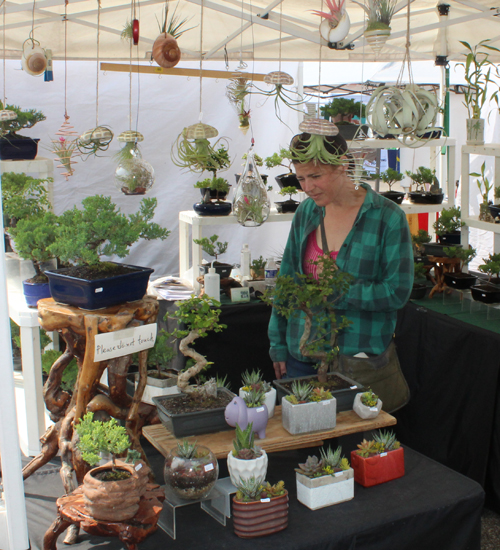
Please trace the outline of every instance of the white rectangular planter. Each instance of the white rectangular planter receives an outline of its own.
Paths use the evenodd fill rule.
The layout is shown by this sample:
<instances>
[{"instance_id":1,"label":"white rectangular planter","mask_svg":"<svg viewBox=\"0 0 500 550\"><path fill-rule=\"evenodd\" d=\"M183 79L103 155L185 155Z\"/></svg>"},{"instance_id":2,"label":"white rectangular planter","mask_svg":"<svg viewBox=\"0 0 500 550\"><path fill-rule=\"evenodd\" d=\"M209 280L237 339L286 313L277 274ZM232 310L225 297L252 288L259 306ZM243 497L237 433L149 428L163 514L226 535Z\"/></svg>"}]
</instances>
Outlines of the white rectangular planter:
<instances>
[{"instance_id":1,"label":"white rectangular planter","mask_svg":"<svg viewBox=\"0 0 500 550\"><path fill-rule=\"evenodd\" d=\"M329 475L316 478L310 478L297 472L296 474L297 498L304 505L313 510L336 504L350 500L354 497L354 473L352 468L342 472L335 476Z\"/></svg>"},{"instance_id":2,"label":"white rectangular planter","mask_svg":"<svg viewBox=\"0 0 500 550\"><path fill-rule=\"evenodd\" d=\"M336 425L336 399L334 398L325 401L306 403L295 405L291 404L286 398L282 398L282 423L284 428L293 435L315 431L333 429Z\"/></svg>"}]
</instances>

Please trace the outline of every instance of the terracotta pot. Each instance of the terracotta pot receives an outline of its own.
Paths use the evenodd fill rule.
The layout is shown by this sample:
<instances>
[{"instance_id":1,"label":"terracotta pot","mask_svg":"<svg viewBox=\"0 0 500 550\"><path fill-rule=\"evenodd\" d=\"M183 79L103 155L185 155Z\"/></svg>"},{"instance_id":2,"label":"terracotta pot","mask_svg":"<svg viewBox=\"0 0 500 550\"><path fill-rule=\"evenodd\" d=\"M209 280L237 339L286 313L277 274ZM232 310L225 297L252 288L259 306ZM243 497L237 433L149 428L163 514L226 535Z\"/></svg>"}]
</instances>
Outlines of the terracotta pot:
<instances>
[{"instance_id":1,"label":"terracotta pot","mask_svg":"<svg viewBox=\"0 0 500 550\"><path fill-rule=\"evenodd\" d=\"M401 447L395 450L365 458L360 456L353 450L351 453L351 465L354 470L354 477L355 481L365 487L368 487L384 483L403 476L405 472L404 459L404 449Z\"/></svg>"},{"instance_id":2,"label":"terracotta pot","mask_svg":"<svg viewBox=\"0 0 500 550\"><path fill-rule=\"evenodd\" d=\"M150 470L144 463L140 462L134 465L117 460L117 469L127 471L131 474L129 478L117 481L102 481L97 478L99 474L112 468L112 462L92 469L85 476L83 482L83 493L85 504L89 513L94 519L110 521L124 521L133 518L139 509L139 502L146 489Z\"/></svg>"},{"instance_id":3,"label":"terracotta pot","mask_svg":"<svg viewBox=\"0 0 500 550\"><path fill-rule=\"evenodd\" d=\"M235 534L241 538L252 538L269 535L285 529L288 525L288 491L281 496L254 502L238 502L233 496L233 521Z\"/></svg>"}]
</instances>

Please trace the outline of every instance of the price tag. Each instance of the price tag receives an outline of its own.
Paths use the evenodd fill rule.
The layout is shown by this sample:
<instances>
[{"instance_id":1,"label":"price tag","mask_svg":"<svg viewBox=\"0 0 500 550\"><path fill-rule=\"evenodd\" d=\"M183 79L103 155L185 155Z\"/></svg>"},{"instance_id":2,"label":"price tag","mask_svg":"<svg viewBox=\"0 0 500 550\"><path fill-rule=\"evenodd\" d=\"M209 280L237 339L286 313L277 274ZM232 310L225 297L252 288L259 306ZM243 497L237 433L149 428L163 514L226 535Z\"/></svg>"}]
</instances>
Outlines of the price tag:
<instances>
[{"instance_id":1,"label":"price tag","mask_svg":"<svg viewBox=\"0 0 500 550\"><path fill-rule=\"evenodd\" d=\"M100 288L97 288L93 291L96 293L104 292L103 291L103 287L98 287Z\"/></svg>"},{"instance_id":2,"label":"price tag","mask_svg":"<svg viewBox=\"0 0 500 550\"><path fill-rule=\"evenodd\" d=\"M143 467L142 463L138 463L135 467L135 470L138 471Z\"/></svg>"},{"instance_id":3,"label":"price tag","mask_svg":"<svg viewBox=\"0 0 500 550\"><path fill-rule=\"evenodd\" d=\"M264 407L258 407L256 410L256 412L263 412L265 410Z\"/></svg>"},{"instance_id":4,"label":"price tag","mask_svg":"<svg viewBox=\"0 0 500 550\"><path fill-rule=\"evenodd\" d=\"M344 472L342 471L338 471L340 472L336 472L334 475L335 477L339 477L343 475Z\"/></svg>"},{"instance_id":5,"label":"price tag","mask_svg":"<svg viewBox=\"0 0 500 550\"><path fill-rule=\"evenodd\" d=\"M331 399L327 399L329 400L324 400L320 402L323 405L328 405L331 401Z\"/></svg>"},{"instance_id":6,"label":"price tag","mask_svg":"<svg viewBox=\"0 0 500 550\"><path fill-rule=\"evenodd\" d=\"M206 464L204 467L205 472L208 472L214 469L214 467L213 463L208 463L210 464Z\"/></svg>"},{"instance_id":7,"label":"price tag","mask_svg":"<svg viewBox=\"0 0 500 550\"><path fill-rule=\"evenodd\" d=\"M382 452L384 453L380 453L380 457L384 457L387 456L387 452Z\"/></svg>"},{"instance_id":8,"label":"price tag","mask_svg":"<svg viewBox=\"0 0 500 550\"><path fill-rule=\"evenodd\" d=\"M355 385L350 387L351 390L355 390L359 388Z\"/></svg>"},{"instance_id":9,"label":"price tag","mask_svg":"<svg viewBox=\"0 0 500 550\"><path fill-rule=\"evenodd\" d=\"M270 498L264 498L259 500L264 503L266 502L270 502Z\"/></svg>"},{"instance_id":10,"label":"price tag","mask_svg":"<svg viewBox=\"0 0 500 550\"><path fill-rule=\"evenodd\" d=\"M370 407L369 410L373 412L377 412L378 411L377 407Z\"/></svg>"}]
</instances>

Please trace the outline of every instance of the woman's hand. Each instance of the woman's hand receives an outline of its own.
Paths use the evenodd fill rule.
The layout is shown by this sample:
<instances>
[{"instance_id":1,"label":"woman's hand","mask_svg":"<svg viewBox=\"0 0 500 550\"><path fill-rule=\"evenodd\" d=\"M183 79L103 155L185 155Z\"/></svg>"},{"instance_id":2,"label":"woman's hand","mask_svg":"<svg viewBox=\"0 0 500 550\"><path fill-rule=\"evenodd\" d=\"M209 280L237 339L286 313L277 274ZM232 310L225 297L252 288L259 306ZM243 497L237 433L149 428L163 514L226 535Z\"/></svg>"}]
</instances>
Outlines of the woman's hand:
<instances>
[{"instance_id":1,"label":"woman's hand","mask_svg":"<svg viewBox=\"0 0 500 550\"><path fill-rule=\"evenodd\" d=\"M273 362L273 365L277 379L281 379L282 377L286 375L286 362L282 361L284 362Z\"/></svg>"}]
</instances>

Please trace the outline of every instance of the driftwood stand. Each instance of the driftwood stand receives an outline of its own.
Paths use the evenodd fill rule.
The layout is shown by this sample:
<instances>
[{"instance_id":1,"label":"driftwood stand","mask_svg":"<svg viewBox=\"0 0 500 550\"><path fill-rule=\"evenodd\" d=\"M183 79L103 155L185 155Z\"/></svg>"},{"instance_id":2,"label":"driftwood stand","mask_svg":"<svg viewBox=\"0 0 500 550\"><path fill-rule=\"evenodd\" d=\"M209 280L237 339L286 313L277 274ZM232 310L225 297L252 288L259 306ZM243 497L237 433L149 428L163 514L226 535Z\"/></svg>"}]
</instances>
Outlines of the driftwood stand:
<instances>
[{"instance_id":1,"label":"driftwood stand","mask_svg":"<svg viewBox=\"0 0 500 550\"><path fill-rule=\"evenodd\" d=\"M459 271L460 261L458 258L454 258L433 256L428 256L428 260L434 265L434 272L436 283L429 293L429 298L431 298L436 292L441 293L447 289L448 287L445 282L444 275L447 273L454 273Z\"/></svg>"},{"instance_id":2,"label":"driftwood stand","mask_svg":"<svg viewBox=\"0 0 500 550\"><path fill-rule=\"evenodd\" d=\"M38 304L39 323L46 331L57 331L66 343L66 352L52 365L44 390L44 401L54 423L41 438L41 453L25 466L23 473L25 479L50 460L60 451L62 464L61 475L66 494L70 495L82 482L89 467L82 459L75 445L76 432L73 432L73 422L89 411L96 413L103 412L124 422L131 441L131 447L141 453L143 461L148 462L139 441L142 426L146 423L155 423L156 408L141 402L147 375L147 350L139 352L139 382L133 398L126 394L126 378L132 357L126 356L94 363L95 336L99 333L118 331L125 328L155 323L160 308L155 297L146 296L141 300L94 311L89 311L56 303L52 298L40 300ZM74 356L77 360L78 376L73 393L61 390L61 380L64 370ZM74 543L78 532L77 523L69 530L64 542L68 544ZM100 378L107 368L108 388L100 387Z\"/></svg>"}]
</instances>

